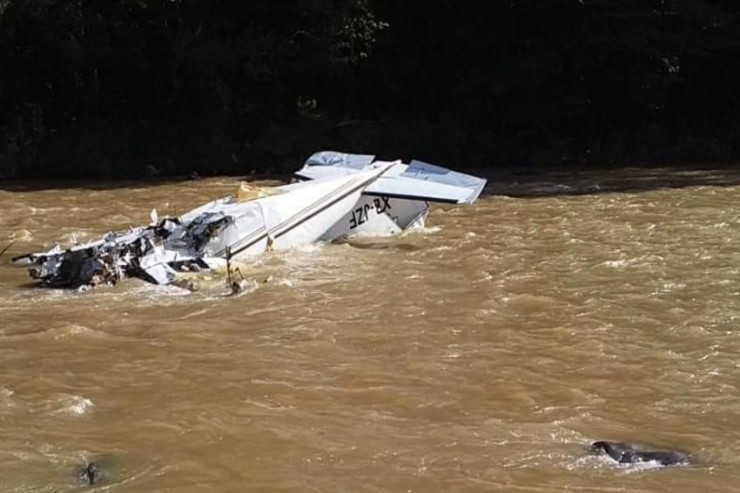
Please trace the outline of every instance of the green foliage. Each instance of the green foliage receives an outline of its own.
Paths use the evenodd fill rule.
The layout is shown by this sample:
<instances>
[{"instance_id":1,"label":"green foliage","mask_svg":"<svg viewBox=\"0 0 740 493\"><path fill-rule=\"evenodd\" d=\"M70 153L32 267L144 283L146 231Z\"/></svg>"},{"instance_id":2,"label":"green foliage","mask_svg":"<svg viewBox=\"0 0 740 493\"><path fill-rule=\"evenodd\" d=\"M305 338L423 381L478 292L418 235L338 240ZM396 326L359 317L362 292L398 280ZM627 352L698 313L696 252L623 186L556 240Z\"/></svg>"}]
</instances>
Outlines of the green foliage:
<instances>
[{"instance_id":1,"label":"green foliage","mask_svg":"<svg viewBox=\"0 0 740 493\"><path fill-rule=\"evenodd\" d=\"M167 173L219 173L292 167L312 151L325 147L473 166L599 162L723 159L737 158L740 120L740 7L728 0L474 0L466 1L310 0L0 0L0 176L136 177L149 164Z\"/></svg>"}]
</instances>

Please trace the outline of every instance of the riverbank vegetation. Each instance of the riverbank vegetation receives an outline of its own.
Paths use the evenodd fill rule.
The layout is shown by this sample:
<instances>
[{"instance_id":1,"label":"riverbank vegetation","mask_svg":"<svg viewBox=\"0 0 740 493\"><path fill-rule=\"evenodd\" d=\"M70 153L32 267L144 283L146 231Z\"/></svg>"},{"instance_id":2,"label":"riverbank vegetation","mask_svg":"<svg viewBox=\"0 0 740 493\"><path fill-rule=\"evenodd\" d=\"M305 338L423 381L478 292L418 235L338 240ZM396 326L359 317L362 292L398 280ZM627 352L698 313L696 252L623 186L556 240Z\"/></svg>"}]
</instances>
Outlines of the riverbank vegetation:
<instances>
[{"instance_id":1,"label":"riverbank vegetation","mask_svg":"<svg viewBox=\"0 0 740 493\"><path fill-rule=\"evenodd\" d=\"M117 178L156 174L277 172L296 168L309 153L325 148L406 158L413 157L461 168L515 169L524 166L550 167L730 160L740 157L740 4L726 0L479 0L466 1L314 0L0 0L0 178Z\"/></svg>"}]
</instances>

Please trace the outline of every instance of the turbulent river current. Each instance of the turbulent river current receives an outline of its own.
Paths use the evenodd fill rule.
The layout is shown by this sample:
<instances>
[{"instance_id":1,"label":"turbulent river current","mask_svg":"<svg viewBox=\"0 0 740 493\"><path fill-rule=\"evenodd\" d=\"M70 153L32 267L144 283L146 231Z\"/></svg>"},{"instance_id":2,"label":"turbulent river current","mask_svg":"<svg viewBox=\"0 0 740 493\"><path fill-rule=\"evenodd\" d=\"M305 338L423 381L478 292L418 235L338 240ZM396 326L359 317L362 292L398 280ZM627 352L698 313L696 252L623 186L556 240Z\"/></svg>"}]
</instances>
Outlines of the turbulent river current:
<instances>
[{"instance_id":1,"label":"turbulent river current","mask_svg":"<svg viewBox=\"0 0 740 493\"><path fill-rule=\"evenodd\" d=\"M0 250L11 245L0 259L0 492L71 492L92 489L115 492L485 492L613 492L738 491L740 478L740 181L735 171L667 170L558 174L490 182L483 197L470 207L433 206L424 231L387 238L368 238L268 254L240 266L248 288L231 297L223 274L194 276L195 291L151 285L135 279L85 292L35 288L23 267L9 265L13 256L148 223L152 207L164 218L236 190L238 180L226 177L184 182L0 188ZM686 451L695 459L690 466L621 465L587 453L593 440L613 440ZM100 464L99 482L88 487L76 475L90 460Z\"/></svg>"}]
</instances>

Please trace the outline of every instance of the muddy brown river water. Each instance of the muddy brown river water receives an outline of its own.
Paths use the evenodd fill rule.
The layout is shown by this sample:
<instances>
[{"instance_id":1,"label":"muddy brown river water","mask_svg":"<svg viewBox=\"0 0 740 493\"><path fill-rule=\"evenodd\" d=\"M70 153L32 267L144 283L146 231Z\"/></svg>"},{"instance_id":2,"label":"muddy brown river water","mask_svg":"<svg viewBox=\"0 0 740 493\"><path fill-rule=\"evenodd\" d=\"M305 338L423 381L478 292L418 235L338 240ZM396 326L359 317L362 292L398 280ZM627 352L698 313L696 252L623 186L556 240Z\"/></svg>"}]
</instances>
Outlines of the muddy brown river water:
<instances>
[{"instance_id":1,"label":"muddy brown river water","mask_svg":"<svg viewBox=\"0 0 740 493\"><path fill-rule=\"evenodd\" d=\"M101 461L105 473L93 490L120 492L474 492L483 491L540 492L724 492L740 490L740 190L736 174L725 171L626 170L611 173L567 174L490 184L486 196L469 208L433 207L424 232L268 254L241 268L251 283L243 293L230 298L222 275L200 276L196 293L132 280L84 293L33 288L24 268L8 265L11 256L148 222L150 208L171 216L236 189L233 177L165 184L143 183L32 189L14 185L0 190L0 250L14 241L0 263L0 492L71 492L91 489L75 479L75 471L90 460ZM691 451L697 463L689 467L620 466L585 453L588 443L602 438Z\"/></svg>"}]
</instances>

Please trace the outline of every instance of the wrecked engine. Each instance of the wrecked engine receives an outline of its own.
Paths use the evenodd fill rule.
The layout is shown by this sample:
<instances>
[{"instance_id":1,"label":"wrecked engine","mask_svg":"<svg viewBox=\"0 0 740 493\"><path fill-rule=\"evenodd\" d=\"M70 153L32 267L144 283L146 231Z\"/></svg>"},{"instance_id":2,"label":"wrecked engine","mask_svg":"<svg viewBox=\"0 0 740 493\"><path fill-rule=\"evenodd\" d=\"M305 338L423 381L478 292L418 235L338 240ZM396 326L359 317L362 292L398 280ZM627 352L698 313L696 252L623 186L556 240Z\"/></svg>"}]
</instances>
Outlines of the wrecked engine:
<instances>
[{"instance_id":1,"label":"wrecked engine","mask_svg":"<svg viewBox=\"0 0 740 493\"><path fill-rule=\"evenodd\" d=\"M82 286L113 285L125 277L138 277L157 284L166 284L173 280L177 270L195 271L210 267L202 258L202 248L230 221L230 217L221 213L204 212L185 224L179 219L165 219L156 223L156 211L151 213L153 223L146 227L133 228L128 231L107 233L99 240L64 248L57 245L47 252L22 255L13 259L13 263L26 265L32 278L41 281L41 286L55 288L78 288Z\"/></svg>"}]
</instances>

